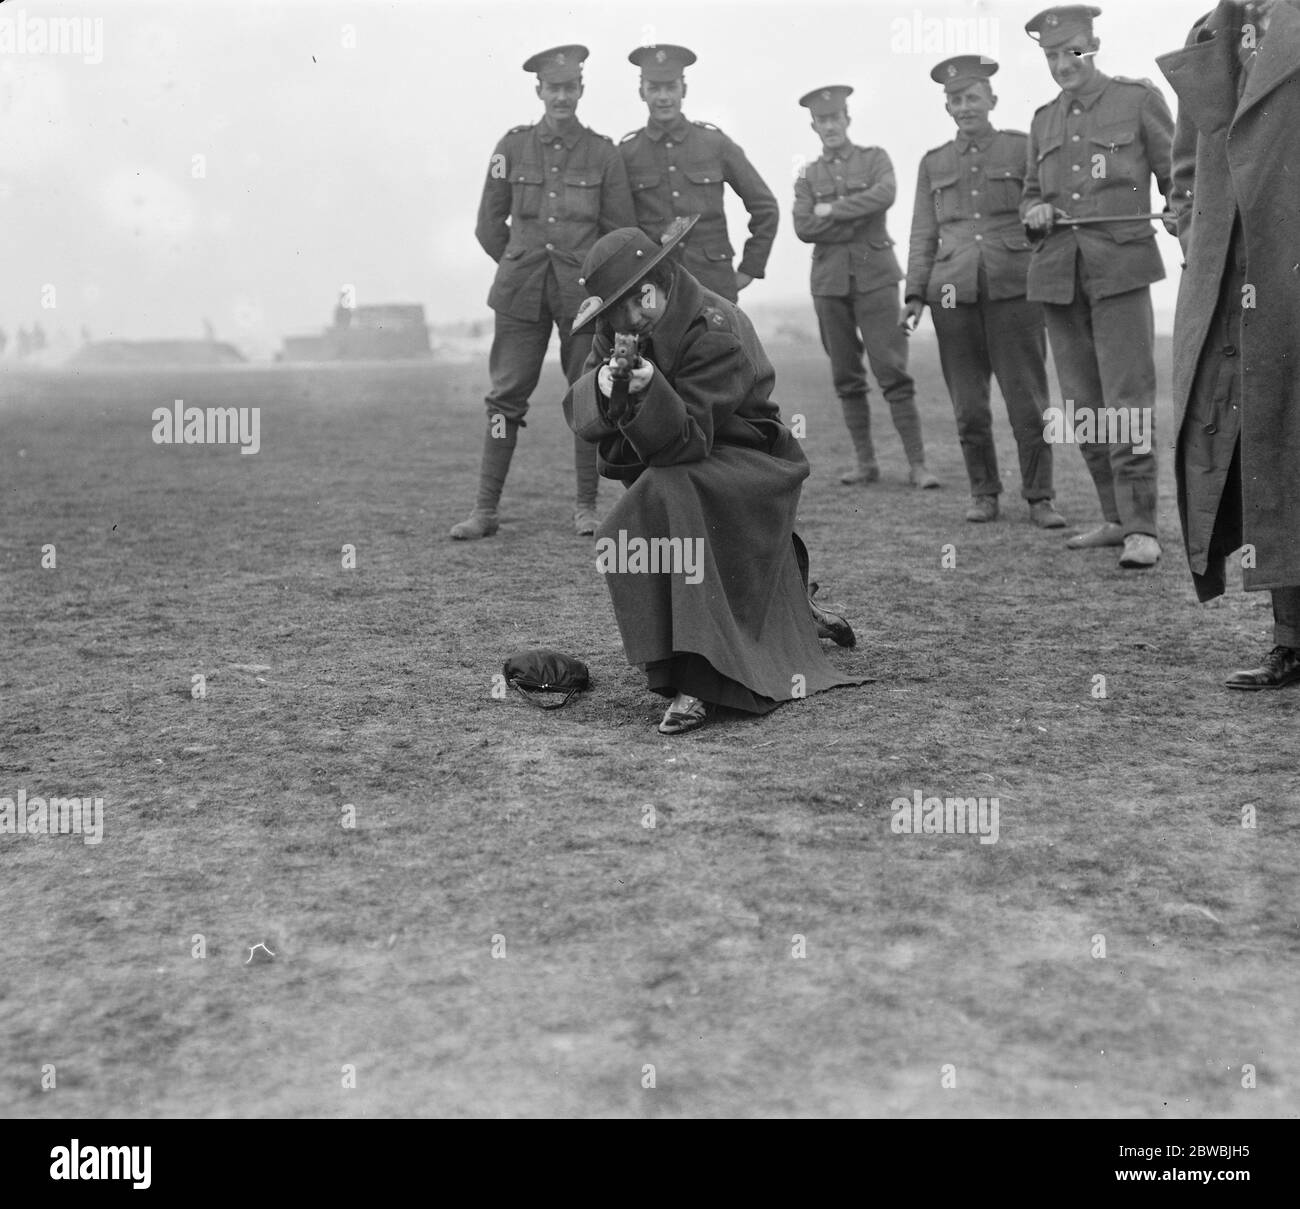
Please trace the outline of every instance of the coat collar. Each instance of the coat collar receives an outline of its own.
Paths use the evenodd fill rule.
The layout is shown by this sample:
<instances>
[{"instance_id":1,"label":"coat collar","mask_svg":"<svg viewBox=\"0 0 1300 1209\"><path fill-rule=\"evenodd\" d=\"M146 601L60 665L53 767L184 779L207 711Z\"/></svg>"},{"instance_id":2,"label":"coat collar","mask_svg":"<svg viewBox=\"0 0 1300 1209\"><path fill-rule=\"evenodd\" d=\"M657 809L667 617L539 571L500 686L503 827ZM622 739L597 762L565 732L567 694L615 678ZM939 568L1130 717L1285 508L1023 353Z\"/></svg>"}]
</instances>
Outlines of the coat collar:
<instances>
[{"instance_id":1,"label":"coat collar","mask_svg":"<svg viewBox=\"0 0 1300 1209\"><path fill-rule=\"evenodd\" d=\"M1238 69L1237 52L1240 36L1240 8L1229 0L1221 0L1217 9L1194 26L1185 47L1158 57L1156 62L1178 97L1181 110L1185 112L1199 131L1209 134L1224 129L1232 120L1237 108L1236 83Z\"/></svg>"},{"instance_id":2,"label":"coat collar","mask_svg":"<svg viewBox=\"0 0 1300 1209\"><path fill-rule=\"evenodd\" d=\"M1300 11L1291 3L1280 3L1272 12L1267 33L1260 42L1257 58L1239 102L1236 93L1239 66L1237 53L1240 42L1241 8L1229 0L1221 0L1218 8L1194 28L1185 48L1159 57L1157 62L1193 123L1202 133L1214 133L1234 123L1287 79L1300 72Z\"/></svg>"},{"instance_id":3,"label":"coat collar","mask_svg":"<svg viewBox=\"0 0 1300 1209\"><path fill-rule=\"evenodd\" d=\"M1068 112L1073 105L1077 104L1086 109L1090 109L1111 82L1112 78L1098 70L1088 88L1085 92L1077 93L1069 93L1062 90L1059 96L1058 100L1062 110Z\"/></svg>"},{"instance_id":4,"label":"coat collar","mask_svg":"<svg viewBox=\"0 0 1300 1209\"><path fill-rule=\"evenodd\" d=\"M987 133L974 138L969 137L962 131L958 131L954 140L958 153L963 154L973 147L978 151L982 153L988 150L998 134L997 130L991 128Z\"/></svg>"},{"instance_id":5,"label":"coat collar","mask_svg":"<svg viewBox=\"0 0 1300 1209\"><path fill-rule=\"evenodd\" d=\"M538 136L542 142L552 144L558 139L562 141L567 149L572 150L586 132L585 127L575 120L570 130L562 134L558 134L550 129L544 117L538 121L535 127Z\"/></svg>"},{"instance_id":6,"label":"coat collar","mask_svg":"<svg viewBox=\"0 0 1300 1209\"><path fill-rule=\"evenodd\" d=\"M702 289L694 277L679 266L675 266L674 280L669 292L669 305L667 311L651 332L650 341L654 348L656 364L667 368L675 363L679 346L689 325L697 316L703 304Z\"/></svg>"},{"instance_id":7,"label":"coat collar","mask_svg":"<svg viewBox=\"0 0 1300 1209\"><path fill-rule=\"evenodd\" d=\"M1280 3L1272 10L1267 32L1259 43L1256 61L1250 72L1244 93L1237 107L1236 114L1238 120L1244 111L1256 104L1286 80L1300 72L1300 13L1291 3Z\"/></svg>"},{"instance_id":8,"label":"coat collar","mask_svg":"<svg viewBox=\"0 0 1300 1209\"><path fill-rule=\"evenodd\" d=\"M681 142L690 130L690 122L681 114L673 122L665 125L652 118L648 120L645 129L647 136L657 143L666 136Z\"/></svg>"}]
</instances>

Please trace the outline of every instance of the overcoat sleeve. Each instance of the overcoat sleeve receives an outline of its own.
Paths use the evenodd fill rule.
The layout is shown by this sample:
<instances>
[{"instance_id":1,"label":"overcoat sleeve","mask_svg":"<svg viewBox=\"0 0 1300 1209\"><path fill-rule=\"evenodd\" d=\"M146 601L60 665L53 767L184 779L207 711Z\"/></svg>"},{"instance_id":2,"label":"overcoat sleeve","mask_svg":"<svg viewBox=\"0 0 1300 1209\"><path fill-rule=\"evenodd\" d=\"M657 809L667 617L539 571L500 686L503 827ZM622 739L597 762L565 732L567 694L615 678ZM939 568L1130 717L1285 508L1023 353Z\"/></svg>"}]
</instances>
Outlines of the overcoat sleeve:
<instances>
[{"instance_id":1,"label":"overcoat sleeve","mask_svg":"<svg viewBox=\"0 0 1300 1209\"><path fill-rule=\"evenodd\" d=\"M712 453L714 434L748 397L756 382L757 370L736 334L702 327L688 332L671 382L657 369L631 417L620 426L623 436L646 466L659 466L701 461Z\"/></svg>"}]
</instances>

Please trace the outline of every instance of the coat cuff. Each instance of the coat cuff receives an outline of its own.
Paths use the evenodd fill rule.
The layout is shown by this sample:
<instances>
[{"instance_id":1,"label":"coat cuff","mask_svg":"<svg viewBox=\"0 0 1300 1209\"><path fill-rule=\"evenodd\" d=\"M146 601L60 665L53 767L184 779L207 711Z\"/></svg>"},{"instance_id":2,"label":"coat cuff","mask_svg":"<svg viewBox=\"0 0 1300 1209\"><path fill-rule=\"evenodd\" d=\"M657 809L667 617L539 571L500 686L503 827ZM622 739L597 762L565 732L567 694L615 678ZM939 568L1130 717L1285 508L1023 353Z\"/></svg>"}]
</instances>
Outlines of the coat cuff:
<instances>
[{"instance_id":1,"label":"coat cuff","mask_svg":"<svg viewBox=\"0 0 1300 1209\"><path fill-rule=\"evenodd\" d=\"M684 404L679 396L667 384L657 366L647 390L638 397L634 415L621 426L621 432L647 464L657 452L680 438L689 418Z\"/></svg>"},{"instance_id":2,"label":"coat cuff","mask_svg":"<svg viewBox=\"0 0 1300 1209\"><path fill-rule=\"evenodd\" d=\"M586 441L594 443L617 432L617 427L610 423L605 413L603 400L596 382L598 370L592 370L577 380L570 389L564 401L565 419L574 433Z\"/></svg>"}]
</instances>

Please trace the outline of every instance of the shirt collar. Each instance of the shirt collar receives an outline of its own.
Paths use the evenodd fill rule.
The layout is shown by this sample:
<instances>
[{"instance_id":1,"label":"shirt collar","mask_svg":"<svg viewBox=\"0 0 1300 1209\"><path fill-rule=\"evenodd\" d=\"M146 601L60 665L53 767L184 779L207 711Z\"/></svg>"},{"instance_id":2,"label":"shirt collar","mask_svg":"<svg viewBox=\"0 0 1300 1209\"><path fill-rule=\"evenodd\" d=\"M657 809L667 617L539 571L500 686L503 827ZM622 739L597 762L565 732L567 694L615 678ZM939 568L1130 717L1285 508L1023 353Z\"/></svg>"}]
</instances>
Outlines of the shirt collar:
<instances>
[{"instance_id":1,"label":"shirt collar","mask_svg":"<svg viewBox=\"0 0 1300 1209\"><path fill-rule=\"evenodd\" d=\"M997 133L996 129L990 129L987 133L976 138L968 137L964 131L959 130L954 138L958 152L963 154L972 147L981 153L987 152Z\"/></svg>"},{"instance_id":2,"label":"shirt collar","mask_svg":"<svg viewBox=\"0 0 1300 1209\"><path fill-rule=\"evenodd\" d=\"M1086 91L1078 94L1061 93L1061 103L1063 108L1067 110L1076 102L1085 109L1090 109L1111 81L1110 77L1098 71L1092 83Z\"/></svg>"},{"instance_id":3,"label":"shirt collar","mask_svg":"<svg viewBox=\"0 0 1300 1209\"><path fill-rule=\"evenodd\" d=\"M832 153L824 149L820 158L827 164L833 164L837 162L847 162L855 153L859 149L851 142L846 144L845 148L841 151Z\"/></svg>"},{"instance_id":4,"label":"shirt collar","mask_svg":"<svg viewBox=\"0 0 1300 1209\"><path fill-rule=\"evenodd\" d=\"M575 120L571 129L563 134L558 134L550 129L543 118L537 123L536 130L543 143L553 144L558 137L568 149L572 149L585 132L585 128Z\"/></svg>"},{"instance_id":5,"label":"shirt collar","mask_svg":"<svg viewBox=\"0 0 1300 1209\"><path fill-rule=\"evenodd\" d=\"M648 119L645 129L648 136L657 143L666 135L679 141L684 137L690 125L683 115L679 115L673 122L666 125L652 117Z\"/></svg>"}]
</instances>

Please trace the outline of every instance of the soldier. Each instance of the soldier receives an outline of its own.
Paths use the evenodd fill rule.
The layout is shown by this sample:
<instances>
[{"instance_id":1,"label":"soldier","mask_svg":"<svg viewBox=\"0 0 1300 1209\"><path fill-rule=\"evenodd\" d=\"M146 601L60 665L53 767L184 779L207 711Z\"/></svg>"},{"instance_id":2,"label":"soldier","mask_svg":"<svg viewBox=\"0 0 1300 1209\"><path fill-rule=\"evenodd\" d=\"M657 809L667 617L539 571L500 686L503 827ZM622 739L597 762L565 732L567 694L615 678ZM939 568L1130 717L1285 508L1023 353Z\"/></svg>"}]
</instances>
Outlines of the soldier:
<instances>
[{"instance_id":1,"label":"soldier","mask_svg":"<svg viewBox=\"0 0 1300 1209\"><path fill-rule=\"evenodd\" d=\"M939 480L925 468L921 423L914 399L915 385L907 370L908 353L906 335L899 322L899 282L903 276L886 229L885 215L896 196L895 176L888 154L879 147L859 147L847 140L849 86L836 85L816 89L799 99L812 115L811 125L823 144L823 154L800 172L795 184L794 225L798 239L815 245L811 273L811 289L823 346L831 361L833 382L857 456L857 468L840 476L841 484L870 484L880 479L872 439L863 349L886 401L910 466L909 482L921 488L938 488Z\"/></svg>"},{"instance_id":2,"label":"soldier","mask_svg":"<svg viewBox=\"0 0 1300 1209\"><path fill-rule=\"evenodd\" d=\"M553 324L559 329L562 366L569 383L578 378L590 347L590 335L572 337L570 326L585 295L578 280L582 259L601 235L635 222L625 169L612 140L583 127L575 118L577 104L582 95L581 65L588 55L587 48L569 44L531 56L522 66L538 76L537 94L546 110L539 123L514 127L497 144L485 179L476 231L479 243L498 265L488 302L495 312L495 328L489 363L491 389L486 398L487 426L477 499L471 516L451 528L451 538L472 541L498 532L497 507L533 388L539 379ZM593 535L598 519L595 512L598 480L595 446L574 437L574 456L577 490L574 520L578 535Z\"/></svg>"},{"instance_id":3,"label":"soldier","mask_svg":"<svg viewBox=\"0 0 1300 1209\"><path fill-rule=\"evenodd\" d=\"M654 240L661 240L675 217L697 214L701 217L678 251L679 262L706 288L733 303L753 279L763 277L779 221L779 204L740 147L714 125L685 119L681 110L686 91L683 69L696 61L695 53L681 46L653 45L637 48L627 58L641 69L639 92L649 111L648 125L623 137L618 146L631 184L637 224ZM749 231L738 270L734 270L724 208L724 182L739 196L750 216Z\"/></svg>"},{"instance_id":4,"label":"soldier","mask_svg":"<svg viewBox=\"0 0 1300 1209\"><path fill-rule=\"evenodd\" d=\"M998 100L989 81L999 64L981 55L964 55L941 62L930 74L945 90L945 108L958 127L956 138L927 153L920 164L910 239L904 324L913 331L928 302L938 339L941 364L954 409L972 497L965 520L978 523L996 520L1001 483L992 431L990 380L996 374L1018 448L1023 497L1028 501L1031 520L1041 528L1062 528L1067 523L1052 505L1052 450L1043 438L1043 416L1049 401L1045 364L1045 336L1042 306L1024 298L1031 246L1020 222L1019 205L1025 172L1028 136L1018 131L994 129L988 117Z\"/></svg>"},{"instance_id":5,"label":"soldier","mask_svg":"<svg viewBox=\"0 0 1300 1209\"><path fill-rule=\"evenodd\" d=\"M1124 215L1145 215L1149 209L1149 182L1153 174L1162 194L1170 198L1172 117L1159 91L1148 81L1105 76L1092 59L1100 45L1091 22L1102 11L1091 5L1049 8L1032 18L1024 28L1041 46L1061 95L1036 111L1032 121L1022 211L1027 227L1046 236L1030 260L1027 298L1045 304L1047 330L1067 411L1097 417L1097 441L1081 441L1081 449L1099 497L1105 523L1066 541L1072 549L1123 545L1119 566L1130 569L1154 567L1161 553L1157 535L1157 470L1153 437L1155 387L1153 316L1149 285L1166 276L1153 231L1144 217L1122 222ZM1102 421L1117 419L1142 428L1151 440L1103 440ZM1074 227L1055 225L1058 217L1117 218L1121 221Z\"/></svg>"}]
</instances>

